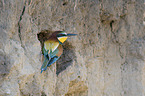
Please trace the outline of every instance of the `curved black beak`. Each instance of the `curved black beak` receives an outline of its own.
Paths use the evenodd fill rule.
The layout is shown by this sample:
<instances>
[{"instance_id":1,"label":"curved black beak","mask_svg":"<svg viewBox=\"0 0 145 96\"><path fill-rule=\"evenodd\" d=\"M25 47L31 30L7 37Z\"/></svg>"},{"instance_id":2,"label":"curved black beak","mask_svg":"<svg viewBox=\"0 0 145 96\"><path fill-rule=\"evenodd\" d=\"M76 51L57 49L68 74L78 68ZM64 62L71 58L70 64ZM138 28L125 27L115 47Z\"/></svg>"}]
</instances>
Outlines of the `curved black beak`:
<instances>
[{"instance_id":1,"label":"curved black beak","mask_svg":"<svg viewBox=\"0 0 145 96\"><path fill-rule=\"evenodd\" d=\"M76 36L78 34L67 34L67 36Z\"/></svg>"}]
</instances>

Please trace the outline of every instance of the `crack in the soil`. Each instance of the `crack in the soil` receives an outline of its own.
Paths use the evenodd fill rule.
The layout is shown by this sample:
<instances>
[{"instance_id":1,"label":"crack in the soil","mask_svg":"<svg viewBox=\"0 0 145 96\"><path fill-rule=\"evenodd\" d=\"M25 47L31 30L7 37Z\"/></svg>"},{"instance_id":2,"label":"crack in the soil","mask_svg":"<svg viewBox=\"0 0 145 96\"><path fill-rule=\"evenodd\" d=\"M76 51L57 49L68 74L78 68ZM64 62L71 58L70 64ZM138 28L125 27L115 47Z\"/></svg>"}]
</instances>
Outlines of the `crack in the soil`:
<instances>
[{"instance_id":1,"label":"crack in the soil","mask_svg":"<svg viewBox=\"0 0 145 96\"><path fill-rule=\"evenodd\" d=\"M113 31L113 25L114 21L112 20L110 23L111 31Z\"/></svg>"},{"instance_id":2,"label":"crack in the soil","mask_svg":"<svg viewBox=\"0 0 145 96\"><path fill-rule=\"evenodd\" d=\"M21 27L20 23L22 19L22 17L24 14L25 10L25 6L24 6L21 14L18 22L18 34L21 44L21 45L24 49L24 45L22 44L21 31Z\"/></svg>"}]
</instances>

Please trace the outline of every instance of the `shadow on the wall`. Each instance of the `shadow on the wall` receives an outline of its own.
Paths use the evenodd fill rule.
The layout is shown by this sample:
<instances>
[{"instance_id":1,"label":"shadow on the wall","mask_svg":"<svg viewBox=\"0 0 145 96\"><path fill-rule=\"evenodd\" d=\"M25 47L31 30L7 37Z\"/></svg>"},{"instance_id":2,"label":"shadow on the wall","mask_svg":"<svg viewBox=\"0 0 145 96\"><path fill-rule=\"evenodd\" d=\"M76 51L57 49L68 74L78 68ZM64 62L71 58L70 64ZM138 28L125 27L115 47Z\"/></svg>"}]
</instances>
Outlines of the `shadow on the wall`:
<instances>
[{"instance_id":1,"label":"shadow on the wall","mask_svg":"<svg viewBox=\"0 0 145 96\"><path fill-rule=\"evenodd\" d=\"M66 68L72 64L74 59L75 59L76 56L74 50L72 49L74 49L72 45L68 42L66 41L63 45L63 53L59 60L57 61L56 66L57 66L56 70L56 74L59 75L59 73L60 73L66 69Z\"/></svg>"},{"instance_id":2,"label":"shadow on the wall","mask_svg":"<svg viewBox=\"0 0 145 96\"><path fill-rule=\"evenodd\" d=\"M66 69L66 68L72 64L74 59L75 59L75 53L73 49L73 47L70 43L66 41L65 43L64 41L63 48L63 54L62 55L56 63L56 74L59 75L59 73L60 73ZM44 41L48 39L49 37L53 32L53 31L46 30L42 30L41 32L37 34L38 40L40 41L41 45L41 52L42 50Z\"/></svg>"},{"instance_id":3,"label":"shadow on the wall","mask_svg":"<svg viewBox=\"0 0 145 96\"><path fill-rule=\"evenodd\" d=\"M0 80L1 80L9 74L11 66L10 63L8 56L7 56L1 52L0 53Z\"/></svg>"}]
</instances>

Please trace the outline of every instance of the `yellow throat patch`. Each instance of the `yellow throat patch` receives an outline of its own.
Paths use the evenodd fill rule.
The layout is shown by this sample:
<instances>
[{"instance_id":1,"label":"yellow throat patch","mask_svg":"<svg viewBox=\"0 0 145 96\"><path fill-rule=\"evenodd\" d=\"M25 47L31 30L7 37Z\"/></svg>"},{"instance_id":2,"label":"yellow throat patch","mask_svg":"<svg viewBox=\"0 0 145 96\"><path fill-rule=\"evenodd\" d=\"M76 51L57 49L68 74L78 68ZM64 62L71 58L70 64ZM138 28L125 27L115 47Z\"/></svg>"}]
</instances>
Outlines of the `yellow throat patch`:
<instances>
[{"instance_id":1,"label":"yellow throat patch","mask_svg":"<svg viewBox=\"0 0 145 96\"><path fill-rule=\"evenodd\" d=\"M65 40L66 42L66 39L69 37L58 37L58 39L62 44Z\"/></svg>"}]
</instances>

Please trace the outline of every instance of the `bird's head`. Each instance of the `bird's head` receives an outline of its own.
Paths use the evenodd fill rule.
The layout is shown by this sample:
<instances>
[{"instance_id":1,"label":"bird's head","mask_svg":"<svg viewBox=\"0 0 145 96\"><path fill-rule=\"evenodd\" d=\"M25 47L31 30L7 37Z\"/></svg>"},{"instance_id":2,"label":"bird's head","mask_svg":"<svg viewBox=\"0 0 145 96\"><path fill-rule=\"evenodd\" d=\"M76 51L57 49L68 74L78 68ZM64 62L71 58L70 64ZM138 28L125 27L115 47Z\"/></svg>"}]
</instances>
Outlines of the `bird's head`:
<instances>
[{"instance_id":1,"label":"bird's head","mask_svg":"<svg viewBox=\"0 0 145 96\"><path fill-rule=\"evenodd\" d=\"M59 31L56 35L56 36L60 43L63 43L65 40L66 42L66 39L70 36L74 36L78 34L67 34L67 33L63 31Z\"/></svg>"}]
</instances>

